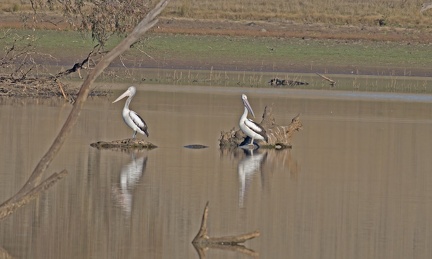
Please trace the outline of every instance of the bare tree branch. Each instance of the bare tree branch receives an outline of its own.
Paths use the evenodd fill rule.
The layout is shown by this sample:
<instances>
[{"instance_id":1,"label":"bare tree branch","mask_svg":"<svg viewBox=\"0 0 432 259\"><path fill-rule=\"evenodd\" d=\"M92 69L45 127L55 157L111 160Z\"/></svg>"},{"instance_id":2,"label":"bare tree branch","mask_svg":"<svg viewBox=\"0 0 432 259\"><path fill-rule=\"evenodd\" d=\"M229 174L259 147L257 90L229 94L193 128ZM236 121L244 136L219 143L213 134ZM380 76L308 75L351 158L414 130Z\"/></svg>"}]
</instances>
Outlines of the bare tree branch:
<instances>
[{"instance_id":1,"label":"bare tree branch","mask_svg":"<svg viewBox=\"0 0 432 259\"><path fill-rule=\"evenodd\" d=\"M76 72L78 72L81 79L80 69L81 70L85 64L89 62L89 60L94 53L95 51L100 49L100 45L98 43L93 49L82 62L75 63L73 67L64 71L60 72L57 74L51 77L51 79L57 79L60 77L62 77L70 74Z\"/></svg>"},{"instance_id":2,"label":"bare tree branch","mask_svg":"<svg viewBox=\"0 0 432 259\"><path fill-rule=\"evenodd\" d=\"M34 199L38 197L41 193L45 191L55 184L58 181L67 175L69 173L65 170L61 171L63 172L53 174L45 180L40 184L36 186L23 195L16 195L11 198L10 202L4 203L0 206L0 220L3 219L13 213L19 208L27 204Z\"/></svg>"}]
</instances>

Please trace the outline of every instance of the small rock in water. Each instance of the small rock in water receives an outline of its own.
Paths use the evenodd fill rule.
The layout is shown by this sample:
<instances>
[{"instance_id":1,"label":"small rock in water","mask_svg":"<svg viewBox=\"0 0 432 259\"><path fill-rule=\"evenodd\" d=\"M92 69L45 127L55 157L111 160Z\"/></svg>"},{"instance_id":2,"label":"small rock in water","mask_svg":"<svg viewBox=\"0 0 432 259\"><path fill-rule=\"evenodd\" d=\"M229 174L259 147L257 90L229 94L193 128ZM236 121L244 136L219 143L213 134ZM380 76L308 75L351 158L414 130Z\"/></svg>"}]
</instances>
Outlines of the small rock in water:
<instances>
[{"instance_id":1,"label":"small rock in water","mask_svg":"<svg viewBox=\"0 0 432 259\"><path fill-rule=\"evenodd\" d=\"M204 145L198 144L193 144L184 146L185 148L196 149L200 149L207 148L209 147Z\"/></svg>"}]
</instances>

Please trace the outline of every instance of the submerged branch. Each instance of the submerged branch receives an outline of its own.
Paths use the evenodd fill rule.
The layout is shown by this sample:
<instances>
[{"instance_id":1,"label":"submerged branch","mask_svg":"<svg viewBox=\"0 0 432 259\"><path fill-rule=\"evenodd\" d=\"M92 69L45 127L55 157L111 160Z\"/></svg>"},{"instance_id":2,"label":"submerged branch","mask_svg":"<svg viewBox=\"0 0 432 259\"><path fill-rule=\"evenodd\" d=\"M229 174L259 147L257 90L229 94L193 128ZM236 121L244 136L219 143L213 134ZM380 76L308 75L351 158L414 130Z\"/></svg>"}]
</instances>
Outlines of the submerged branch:
<instances>
[{"instance_id":1,"label":"submerged branch","mask_svg":"<svg viewBox=\"0 0 432 259\"><path fill-rule=\"evenodd\" d=\"M207 229L208 207L209 202L207 202L203 214L200 229L195 237L192 242L198 253L201 259L205 257L205 250L208 248L212 248L225 249L239 252L244 253L250 255L257 256L258 253L239 244L243 243L246 241L254 238L260 236L260 232L256 231L244 234L232 236L216 237L209 237Z\"/></svg>"}]
</instances>

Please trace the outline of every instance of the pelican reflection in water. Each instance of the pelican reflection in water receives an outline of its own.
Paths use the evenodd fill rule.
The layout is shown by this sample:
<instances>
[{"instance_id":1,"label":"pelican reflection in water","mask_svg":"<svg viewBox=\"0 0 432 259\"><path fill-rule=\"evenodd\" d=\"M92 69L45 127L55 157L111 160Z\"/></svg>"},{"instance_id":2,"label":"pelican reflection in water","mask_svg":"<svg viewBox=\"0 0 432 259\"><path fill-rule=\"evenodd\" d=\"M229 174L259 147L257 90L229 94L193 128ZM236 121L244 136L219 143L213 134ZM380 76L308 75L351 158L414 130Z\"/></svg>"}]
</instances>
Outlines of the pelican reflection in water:
<instances>
[{"instance_id":1,"label":"pelican reflection in water","mask_svg":"<svg viewBox=\"0 0 432 259\"><path fill-rule=\"evenodd\" d=\"M244 112L241 117L239 122L239 126L240 128L247 136L251 138L251 141L249 145L254 145L254 139L268 141L268 138L265 129L260 125L256 123L252 120L247 118L249 112L251 113L253 117L255 117L254 113L249 103L246 95L242 93L242 99L244 106Z\"/></svg>"},{"instance_id":2,"label":"pelican reflection in water","mask_svg":"<svg viewBox=\"0 0 432 259\"><path fill-rule=\"evenodd\" d=\"M238 173L240 185L239 190L239 207L242 208L244 207L244 203L248 186L254 174L261 171L262 166L265 161L267 156L267 152L259 153L255 150L243 149L246 156L239 162L238 167Z\"/></svg>"},{"instance_id":3,"label":"pelican reflection in water","mask_svg":"<svg viewBox=\"0 0 432 259\"><path fill-rule=\"evenodd\" d=\"M132 152L131 157L131 161L126 165L122 167L120 174L119 184L112 188L116 200L123 210L129 216L131 212L132 206L133 195L133 191L135 187L139 182L143 175L145 171L147 162L147 156L136 158Z\"/></svg>"},{"instance_id":4,"label":"pelican reflection in water","mask_svg":"<svg viewBox=\"0 0 432 259\"><path fill-rule=\"evenodd\" d=\"M147 126L144 120L135 112L129 109L129 105L133 97L136 93L136 89L134 86L130 86L127 90L114 101L112 102L114 103L122 99L127 96L128 96L128 98L123 109L122 114L124 121L129 127L133 129L134 132L132 138L136 137L137 132L144 135L149 136L147 129Z\"/></svg>"}]
</instances>

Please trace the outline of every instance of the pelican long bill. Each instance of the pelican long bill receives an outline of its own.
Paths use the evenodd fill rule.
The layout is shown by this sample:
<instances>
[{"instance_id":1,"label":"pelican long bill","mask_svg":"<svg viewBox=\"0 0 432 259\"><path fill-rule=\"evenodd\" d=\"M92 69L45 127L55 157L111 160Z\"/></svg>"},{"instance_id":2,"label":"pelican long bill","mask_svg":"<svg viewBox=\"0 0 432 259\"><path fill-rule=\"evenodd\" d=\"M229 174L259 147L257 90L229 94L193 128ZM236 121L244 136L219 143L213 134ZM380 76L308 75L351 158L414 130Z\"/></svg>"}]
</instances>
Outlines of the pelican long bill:
<instances>
[{"instance_id":1,"label":"pelican long bill","mask_svg":"<svg viewBox=\"0 0 432 259\"><path fill-rule=\"evenodd\" d=\"M127 90L115 100L111 103L114 103L130 95L131 94L129 90L129 89Z\"/></svg>"}]
</instances>

